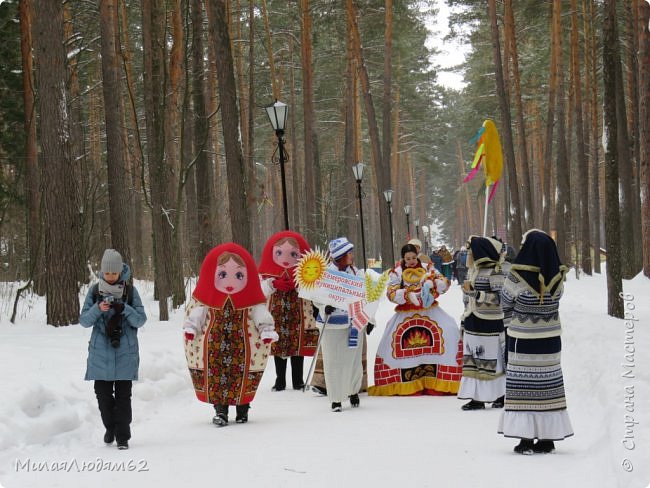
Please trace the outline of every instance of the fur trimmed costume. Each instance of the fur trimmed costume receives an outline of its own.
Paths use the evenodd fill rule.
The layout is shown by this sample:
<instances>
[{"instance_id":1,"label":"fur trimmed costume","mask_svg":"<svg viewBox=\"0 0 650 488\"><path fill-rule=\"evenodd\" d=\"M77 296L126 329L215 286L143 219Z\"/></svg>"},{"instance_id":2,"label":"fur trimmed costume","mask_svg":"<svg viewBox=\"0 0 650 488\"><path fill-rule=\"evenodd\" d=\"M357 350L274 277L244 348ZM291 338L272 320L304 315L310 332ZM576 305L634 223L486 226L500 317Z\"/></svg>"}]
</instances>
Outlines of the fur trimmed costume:
<instances>
[{"instance_id":1,"label":"fur trimmed costume","mask_svg":"<svg viewBox=\"0 0 650 488\"><path fill-rule=\"evenodd\" d=\"M219 414L219 406L226 409L226 423L227 425L227 405L247 405L253 400L265 369L271 346L270 342L278 339L274 330L273 319L266 306L266 300L262 292L254 260L245 249L233 242L215 247L205 258L201 268L196 288L187 307L183 329L185 333L185 352L195 393L200 401L213 404Z\"/></svg>"},{"instance_id":2,"label":"fur trimmed costume","mask_svg":"<svg viewBox=\"0 0 650 488\"><path fill-rule=\"evenodd\" d=\"M454 394L458 391L461 375L461 347L459 330L454 319L441 309L435 299L448 288L450 282L431 265L425 267L418 261L418 266L404 270L419 269L418 274L425 274L425 283L417 286L404 282L403 260L402 265L398 265L391 271L387 293L389 300L396 304L394 315L388 322L377 351L374 369L374 385L368 388L369 395L380 396L398 395L402 396L427 394L431 395ZM432 295L428 301L426 294Z\"/></svg>"},{"instance_id":3,"label":"fur trimmed costume","mask_svg":"<svg viewBox=\"0 0 650 488\"><path fill-rule=\"evenodd\" d=\"M319 334L313 314L311 302L298 297L294 276L295 267L302 254L310 250L308 243L300 234L290 231L283 231L275 234L268 239L263 249L258 271L261 277L262 289L268 301L268 308L273 317L276 331L279 335L279 340L272 345L271 353L274 357L276 372L275 391L285 390L286 384L286 374L287 358L291 357L292 385L294 389L304 388L303 369L304 356L313 356L317 347Z\"/></svg>"}]
</instances>

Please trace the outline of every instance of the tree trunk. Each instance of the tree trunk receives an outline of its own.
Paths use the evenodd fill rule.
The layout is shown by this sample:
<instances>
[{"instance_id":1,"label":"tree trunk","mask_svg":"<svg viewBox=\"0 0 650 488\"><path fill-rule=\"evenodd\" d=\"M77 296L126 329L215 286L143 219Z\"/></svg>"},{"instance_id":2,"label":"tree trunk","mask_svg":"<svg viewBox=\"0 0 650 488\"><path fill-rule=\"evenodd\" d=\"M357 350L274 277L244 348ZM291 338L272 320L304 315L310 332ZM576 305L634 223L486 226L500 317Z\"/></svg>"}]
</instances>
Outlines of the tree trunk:
<instances>
[{"instance_id":1,"label":"tree trunk","mask_svg":"<svg viewBox=\"0 0 650 488\"><path fill-rule=\"evenodd\" d=\"M221 115L226 162L227 184L228 197L230 212L230 224L233 240L249 250L251 242L249 215L246 207L247 199L246 193L247 187L241 142L239 135L239 118L233 59L230 47L230 34L228 30L228 20L225 0L209 0L208 4L211 11L210 21L210 32L212 41L215 45L216 56L219 62L217 74L221 104Z\"/></svg>"},{"instance_id":2,"label":"tree trunk","mask_svg":"<svg viewBox=\"0 0 650 488\"><path fill-rule=\"evenodd\" d=\"M304 234L304 210L305 206L304 189L305 184L304 169L304 165L299 164L298 153L298 137L295 113L293 111L288 114L290 127L290 146L294 155L291 167L292 183L293 188L292 197L292 213L294 225L293 229ZM297 107L295 75L295 70L289 70L290 102L290 106ZM289 57L291 65L294 65L294 56L295 48L294 37L289 37Z\"/></svg>"},{"instance_id":3,"label":"tree trunk","mask_svg":"<svg viewBox=\"0 0 650 488\"><path fill-rule=\"evenodd\" d=\"M128 201L131 235L135 236L138 234L147 235L143 213L144 201L144 168L145 160L141 140L135 96L135 85L133 73L133 58L129 35L129 25L126 6L126 2L120 0L119 5L121 14L120 51L124 67L126 96L124 102L124 114L126 122L128 165L129 182L131 187L128 197ZM129 239L131 255L131 265L133 276L146 276L145 271L146 264L145 255L145 239Z\"/></svg>"},{"instance_id":4,"label":"tree trunk","mask_svg":"<svg viewBox=\"0 0 650 488\"><path fill-rule=\"evenodd\" d=\"M635 259L635 248L638 241L635 237L634 202L633 177L634 165L632 161L627 124L627 113L623 77L623 70L620 53L620 39L616 29L614 35L615 49L611 52L615 57L611 60L615 69L615 88L617 125L618 158L619 181L620 185L621 239L620 243L622 274L623 278L630 279L634 277L640 269Z\"/></svg>"},{"instance_id":5,"label":"tree trunk","mask_svg":"<svg viewBox=\"0 0 650 488\"><path fill-rule=\"evenodd\" d=\"M509 102L506 95L505 82L502 65L496 7L496 0L488 0L488 13L490 20L494 61L495 65L496 87L502 121L502 137L505 163L511 179L509 187L511 194L511 205L509 214L511 223L511 242L521 242L522 232L521 226L519 189L517 183L517 177L512 134L512 128Z\"/></svg>"},{"instance_id":6,"label":"tree trunk","mask_svg":"<svg viewBox=\"0 0 650 488\"><path fill-rule=\"evenodd\" d=\"M314 78L312 56L313 45L312 36L312 24L309 0L300 0L300 15L302 20L301 39L303 98L304 140L305 190L307 195L313 195L313 198L308 198L306 203L307 223L306 236L309 242L319 242L323 237L320 233L323 228L321 219L322 191L320 183L320 166L318 160L318 146L316 130L316 117L314 105Z\"/></svg>"},{"instance_id":7,"label":"tree trunk","mask_svg":"<svg viewBox=\"0 0 650 488\"><path fill-rule=\"evenodd\" d=\"M586 93L590 96L591 134L591 143L590 148L591 166L590 171L591 175L590 190L591 195L590 206L590 219L592 223L592 240L594 251L594 269L595 273L601 273L601 255L600 251L601 245L600 174L599 167L600 150L599 152L601 134L600 127L599 101L598 90L597 57L598 47L594 32L594 0L587 0L588 5L584 4L585 30L585 59L588 70Z\"/></svg>"},{"instance_id":8,"label":"tree trunk","mask_svg":"<svg viewBox=\"0 0 650 488\"><path fill-rule=\"evenodd\" d=\"M385 0L384 54L383 89L382 138L382 148L381 157L383 161L383 166L390 167L393 160L393 154L391 146L393 135L391 128L392 110L392 48L393 26L393 0ZM394 146L393 150L397 153L398 149ZM380 199L382 191L378 191ZM405 242L410 240L406 238ZM402 194L406 197L406 193Z\"/></svg>"},{"instance_id":9,"label":"tree trunk","mask_svg":"<svg viewBox=\"0 0 650 488\"><path fill-rule=\"evenodd\" d=\"M561 34L561 0L553 0L551 44L551 60L549 74L549 92L545 139L544 162L545 171L543 184L544 188L542 222L543 228L550 232L550 214L552 197L551 192L552 187L551 182L551 169L553 166L553 129L555 121L556 94L558 86L558 71L561 52L560 40Z\"/></svg>"},{"instance_id":10,"label":"tree trunk","mask_svg":"<svg viewBox=\"0 0 650 488\"><path fill-rule=\"evenodd\" d=\"M26 226L30 276L33 282L33 291L41 296L45 294L45 289L43 256L42 223L40 216L41 192L38 160L35 104L32 52L32 37L31 33L33 12L32 0L21 0L19 6L21 41L22 73L23 89L25 144L24 181L25 195L27 210L27 222Z\"/></svg>"},{"instance_id":11,"label":"tree trunk","mask_svg":"<svg viewBox=\"0 0 650 488\"><path fill-rule=\"evenodd\" d=\"M577 0L571 0L571 30L572 74L575 97L575 125L577 148L578 177L576 183L579 189L580 197L578 201L580 211L576 216L579 222L579 238L575 238L577 258L579 250L581 261L576 260L576 265L580 263L584 273L591 275L592 271L591 262L589 224L590 220L589 209L589 172L584 134L582 90L581 76L579 65L578 24ZM577 248L580 242L580 249Z\"/></svg>"},{"instance_id":12,"label":"tree trunk","mask_svg":"<svg viewBox=\"0 0 650 488\"><path fill-rule=\"evenodd\" d=\"M159 320L164 321L169 320L168 298L172 295L172 275L166 261L171 255L171 225L170 207L165 203L169 193L169 169L164 158L165 144L164 136L165 118L165 99L166 95L165 82L165 14L159 3L149 0L142 1L145 110L147 122L147 153L151 191L152 219L154 250L155 294L159 302Z\"/></svg>"},{"instance_id":13,"label":"tree trunk","mask_svg":"<svg viewBox=\"0 0 650 488\"><path fill-rule=\"evenodd\" d=\"M556 168L557 182L556 193L557 197L556 202L556 212L555 227L557 231L556 241L561 261L568 265L572 262L571 243L570 235L571 231L571 207L570 176L569 161L567 155L567 145L565 132L566 128L565 109L566 105L564 73L562 65L560 65L559 74L559 89L557 95L558 145L556 161Z\"/></svg>"},{"instance_id":14,"label":"tree trunk","mask_svg":"<svg viewBox=\"0 0 650 488\"><path fill-rule=\"evenodd\" d=\"M650 3L640 0L637 5L638 55L639 109L639 136L640 187L642 219L643 272L646 277L650 277L650 34L649 30L650 16Z\"/></svg>"},{"instance_id":15,"label":"tree trunk","mask_svg":"<svg viewBox=\"0 0 650 488\"><path fill-rule=\"evenodd\" d=\"M510 41L510 47L512 59L512 68L514 83L514 93L517 116L517 123L519 127L520 143L521 170L522 174L517 178L521 192L521 200L523 203L523 215L522 221L527 231L534 226L534 209L532 201L532 190L533 186L531 180L528 155L528 148L521 89L517 44L514 22L514 18L512 0L505 0L504 5L504 16L505 32Z\"/></svg>"},{"instance_id":16,"label":"tree trunk","mask_svg":"<svg viewBox=\"0 0 650 488\"><path fill-rule=\"evenodd\" d=\"M389 210L383 198L383 191L391 189L390 158L382 158L381 145L376 115L370 87L370 82L363 55L357 19L357 10L352 0L346 0L347 12L352 26L351 31L353 43L367 116L368 129L370 140L372 159L376 176L377 204L379 209L381 238L381 256L384 267L389 268L395 265L391 261L394 254L393 245L393 239L389 229Z\"/></svg>"},{"instance_id":17,"label":"tree trunk","mask_svg":"<svg viewBox=\"0 0 650 488\"><path fill-rule=\"evenodd\" d=\"M79 81L80 71L78 60L79 54L74 45L75 29L70 3L64 2L64 43L66 51L67 69L67 109L70 133L70 160L74 169L72 174L67 176L76 180L79 189L81 188L82 176L85 164L84 132L83 121L82 92ZM89 249L85 246L79 246L76 253L77 263L74 269L78 283L87 283L89 279L85 264L90 260ZM79 218L78 223L80 238L92 230L84 225L84 218ZM82 208L79 190L76 195L75 207L78 209ZM81 242L86 241L82 237Z\"/></svg>"},{"instance_id":18,"label":"tree trunk","mask_svg":"<svg viewBox=\"0 0 650 488\"><path fill-rule=\"evenodd\" d=\"M199 225L197 254L201 262L214 245L214 240L212 222L212 200L213 176L211 164L207 154L208 132L208 122L206 114L207 101L206 96L203 36L203 20L202 1L190 2L191 9L193 33L192 46L192 86L194 127L193 131L195 158L197 204L196 211Z\"/></svg>"},{"instance_id":19,"label":"tree trunk","mask_svg":"<svg viewBox=\"0 0 650 488\"><path fill-rule=\"evenodd\" d=\"M121 136L122 124L124 117L121 97L120 80L121 72L117 55L119 43L118 34L118 21L117 0L101 0L99 8L100 19L102 72L106 137L108 198L109 197L111 240L112 247L120 252L125 262L130 262L131 253L129 245L128 204L127 191L129 187L126 176L125 159L126 154L124 141Z\"/></svg>"},{"instance_id":20,"label":"tree trunk","mask_svg":"<svg viewBox=\"0 0 650 488\"><path fill-rule=\"evenodd\" d=\"M604 117L606 144L605 156L606 212L605 224L607 255L607 267L608 314L618 318L624 318L623 302L620 295L623 291L622 282L620 236L619 183L619 164L618 135L619 137L616 95L617 88L616 75L616 62L618 58L618 43L616 27L616 0L605 0L603 7L603 67L604 89Z\"/></svg>"},{"instance_id":21,"label":"tree trunk","mask_svg":"<svg viewBox=\"0 0 650 488\"><path fill-rule=\"evenodd\" d=\"M46 303L47 323L56 326L63 326L78 322L79 312L79 303L76 273L70 271L78 267L77 246L80 238L78 225L79 219L76 206L77 181L69 176L75 174L70 154L70 137L65 85L66 75L66 52L64 46L64 35L62 3L57 0L42 0L35 16L34 35L34 47L37 63L36 78L38 90L38 104L40 119L40 144L43 157L42 161L43 193L46 226L44 231L45 249L47 304Z\"/></svg>"}]
</instances>

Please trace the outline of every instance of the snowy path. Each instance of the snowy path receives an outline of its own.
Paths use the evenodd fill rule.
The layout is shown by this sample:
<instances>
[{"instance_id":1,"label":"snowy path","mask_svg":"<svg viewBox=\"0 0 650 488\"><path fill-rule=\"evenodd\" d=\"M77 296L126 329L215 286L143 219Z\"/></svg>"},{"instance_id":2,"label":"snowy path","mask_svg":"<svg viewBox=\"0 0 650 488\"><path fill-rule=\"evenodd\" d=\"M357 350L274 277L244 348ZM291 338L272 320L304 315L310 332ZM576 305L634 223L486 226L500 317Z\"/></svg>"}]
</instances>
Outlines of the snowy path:
<instances>
[{"instance_id":1,"label":"snowy path","mask_svg":"<svg viewBox=\"0 0 650 488\"><path fill-rule=\"evenodd\" d=\"M577 280L571 275L561 307L563 326L563 363L569 411L576 435L558 444L555 455L520 456L511 452L516 441L495 434L500 410L461 412L462 402L453 397L384 398L361 396L361 408L332 414L325 398L297 391L271 392L274 376L271 360L251 410L249 424L217 429L211 425L212 408L195 400L187 372L179 327L182 313L177 311L168 324L150 320L139 335L141 347L140 381L134 384L132 449L121 452L102 443L103 432L90 382L83 381L89 331L78 326L56 329L44 325L44 301L37 300L14 327L3 317L0 326L0 370L2 374L0 412L0 483L6 487L110 486L131 487L217 486L322 487L392 487L403 485L418 487L647 487L650 480L650 281L641 277L625 283L626 292L634 294L635 317L639 319L626 335L625 323L605 316L604 276ZM380 308L381 321L369 339L369 365L373 364L374 352L391 309L387 303ZM461 314L461 294L457 285L440 302L454 318ZM140 286L150 319L158 314L147 285ZM633 469L627 473L622 465L627 458ZM632 403L625 404L626 387Z\"/></svg>"}]
</instances>

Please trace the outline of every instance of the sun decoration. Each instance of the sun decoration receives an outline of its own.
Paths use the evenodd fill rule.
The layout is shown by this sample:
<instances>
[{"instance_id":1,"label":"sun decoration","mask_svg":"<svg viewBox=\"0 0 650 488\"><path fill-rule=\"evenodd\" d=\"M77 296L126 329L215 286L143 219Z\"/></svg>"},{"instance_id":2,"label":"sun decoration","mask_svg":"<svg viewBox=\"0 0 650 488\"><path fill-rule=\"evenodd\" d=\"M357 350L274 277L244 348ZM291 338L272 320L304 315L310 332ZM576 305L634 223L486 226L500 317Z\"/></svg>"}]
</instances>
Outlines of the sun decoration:
<instances>
[{"instance_id":1,"label":"sun decoration","mask_svg":"<svg viewBox=\"0 0 650 488\"><path fill-rule=\"evenodd\" d=\"M316 283L322 276L327 267L327 261L325 257L319 249L311 250L303 255L296 267L295 274L295 279L297 283L301 288L310 289L314 287Z\"/></svg>"}]
</instances>

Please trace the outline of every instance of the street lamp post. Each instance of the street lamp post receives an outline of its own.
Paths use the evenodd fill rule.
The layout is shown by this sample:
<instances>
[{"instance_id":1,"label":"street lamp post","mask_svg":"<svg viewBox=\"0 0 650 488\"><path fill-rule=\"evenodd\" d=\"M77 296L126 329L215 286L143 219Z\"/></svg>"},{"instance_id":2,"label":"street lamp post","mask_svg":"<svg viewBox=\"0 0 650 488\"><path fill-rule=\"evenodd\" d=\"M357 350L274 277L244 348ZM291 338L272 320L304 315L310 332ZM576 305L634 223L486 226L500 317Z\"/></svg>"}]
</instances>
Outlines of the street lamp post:
<instances>
[{"instance_id":1,"label":"street lamp post","mask_svg":"<svg viewBox=\"0 0 650 488\"><path fill-rule=\"evenodd\" d=\"M419 241L419 219L415 219L414 222L414 224L416 228L416 237Z\"/></svg>"},{"instance_id":2,"label":"street lamp post","mask_svg":"<svg viewBox=\"0 0 650 488\"><path fill-rule=\"evenodd\" d=\"M410 213L410 209L412 208L408 204L404 206L404 211L406 215L407 233L407 240L410 239L410 219L409 221Z\"/></svg>"},{"instance_id":3,"label":"street lamp post","mask_svg":"<svg viewBox=\"0 0 650 488\"><path fill-rule=\"evenodd\" d=\"M286 156L284 146L284 133L288 111L288 106L276 99L275 103L269 105L265 107L269 119L278 139L279 162L280 166L284 217L284 226L285 230L289 230L287 201L287 197L285 173L284 165L286 160Z\"/></svg>"},{"instance_id":4,"label":"street lamp post","mask_svg":"<svg viewBox=\"0 0 650 488\"><path fill-rule=\"evenodd\" d=\"M393 190L392 189L388 189L383 192L386 201L388 205L389 227L391 239L391 254L392 262L390 268L395 264L394 247L393 231L392 220L392 206L391 206Z\"/></svg>"},{"instance_id":5,"label":"street lamp post","mask_svg":"<svg viewBox=\"0 0 650 488\"><path fill-rule=\"evenodd\" d=\"M364 266L363 266L364 270L367 266L366 254L365 247L365 242L364 221L363 216L362 195L361 186L362 178L364 170L364 164L360 162L356 163L358 164L352 166L354 176L357 183L358 195L359 211L361 230L362 252Z\"/></svg>"}]
</instances>

